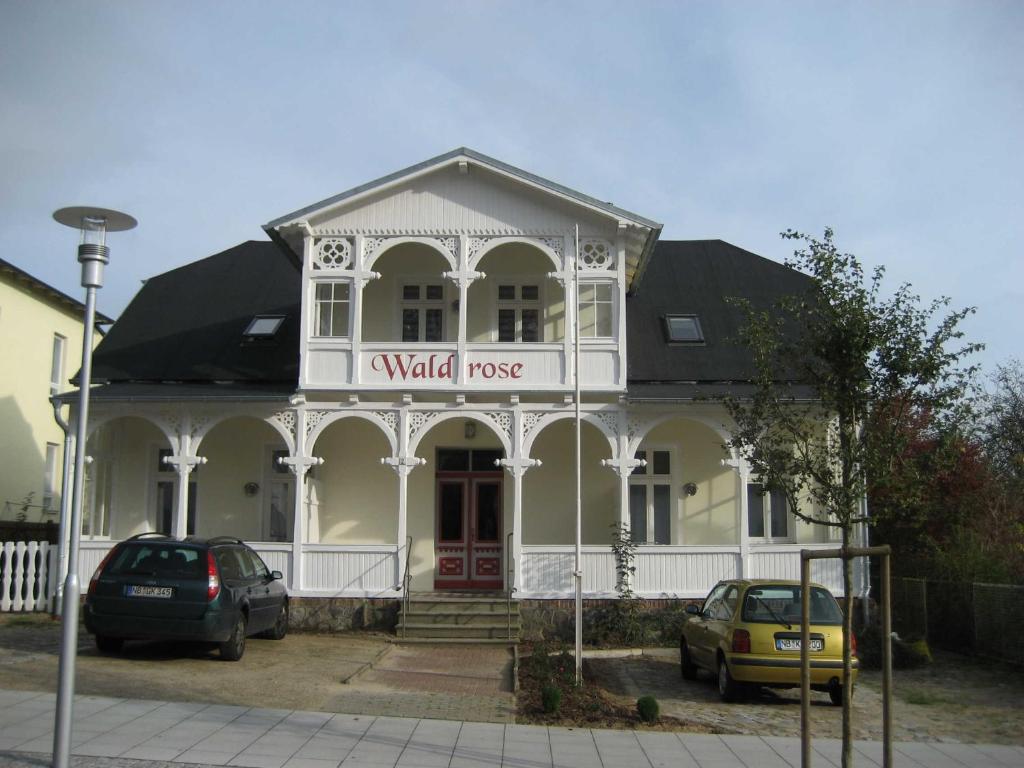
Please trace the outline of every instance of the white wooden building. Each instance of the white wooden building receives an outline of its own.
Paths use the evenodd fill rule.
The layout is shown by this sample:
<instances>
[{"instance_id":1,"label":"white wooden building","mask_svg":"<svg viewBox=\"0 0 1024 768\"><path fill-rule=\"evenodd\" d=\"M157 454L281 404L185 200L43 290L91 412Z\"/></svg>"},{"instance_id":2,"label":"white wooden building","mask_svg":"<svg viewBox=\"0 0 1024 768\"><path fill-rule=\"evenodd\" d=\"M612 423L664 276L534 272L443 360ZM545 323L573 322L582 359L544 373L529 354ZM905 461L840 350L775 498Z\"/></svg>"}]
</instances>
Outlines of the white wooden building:
<instances>
[{"instance_id":1,"label":"white wooden building","mask_svg":"<svg viewBox=\"0 0 1024 768\"><path fill-rule=\"evenodd\" d=\"M587 598L615 596L611 527L627 524L639 543L634 591L645 598L700 598L721 578L745 576L799 577L799 548L830 545L826 528L796 522L779 497L763 491L742 460L724 450L731 425L712 395L747 386L750 355L729 343L739 318L725 297L738 294L764 303L807 286L805 276L721 241L658 241L662 225L469 150L459 149L273 220L263 228L271 240L252 241L149 280L96 351L88 453L91 457L81 564L85 581L111 543L142 531L241 536L286 576L290 593L302 597L393 599L402 593L407 565L412 590L514 590L515 598L563 598L571 595L575 535L573 301L580 301L583 499L583 585ZM816 560L816 578L841 592L838 565ZM579 227L579 288L572 280Z\"/></svg>"}]
</instances>

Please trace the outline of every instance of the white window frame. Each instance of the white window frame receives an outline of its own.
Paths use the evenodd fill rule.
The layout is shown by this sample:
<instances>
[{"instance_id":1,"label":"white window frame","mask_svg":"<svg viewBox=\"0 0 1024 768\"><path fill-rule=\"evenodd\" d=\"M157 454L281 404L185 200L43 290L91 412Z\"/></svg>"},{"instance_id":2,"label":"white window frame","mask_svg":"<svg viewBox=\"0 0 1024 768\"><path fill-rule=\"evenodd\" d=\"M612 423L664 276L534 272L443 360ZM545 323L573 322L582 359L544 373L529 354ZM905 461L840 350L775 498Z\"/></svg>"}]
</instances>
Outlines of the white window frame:
<instances>
[{"instance_id":1,"label":"white window frame","mask_svg":"<svg viewBox=\"0 0 1024 768\"><path fill-rule=\"evenodd\" d=\"M779 491L777 495L765 489L764 484L758 480L751 480L746 485L745 492L747 496L747 535L750 541L757 543L795 543L795 520L784 493ZM762 519L764 536L755 536L750 534L750 520L754 514L750 502L752 490L755 486L760 487L762 494ZM773 536L772 517L773 504L778 498L786 507L785 519L787 532L785 536Z\"/></svg>"},{"instance_id":2,"label":"white window frame","mask_svg":"<svg viewBox=\"0 0 1024 768\"><path fill-rule=\"evenodd\" d=\"M448 301L449 293L446 279L438 275L408 275L399 280L398 293L396 303L397 310L396 323L397 331L395 335L396 341L407 343L423 343L440 344L446 342L448 327ZM442 322L441 327L441 337L438 341L425 342L426 328L426 309L440 309ZM407 309L414 309L418 311L418 341L403 341L404 322L403 311ZM440 300L426 300L426 287L441 285L442 295ZM418 286L421 292L421 298L414 300L404 300L404 291L407 286Z\"/></svg>"},{"instance_id":3,"label":"white window frame","mask_svg":"<svg viewBox=\"0 0 1024 768\"><path fill-rule=\"evenodd\" d=\"M296 478L290 467L276 463L278 457L290 457L289 451L279 444L264 444L264 457L263 486L261 490L263 511L260 529L261 542L292 543L294 536L294 494ZM284 539L271 539L272 524L271 520L273 492L272 485L276 482L286 485L285 497L288 509L286 513L286 534ZM312 467L306 479L312 479L312 472L316 469Z\"/></svg>"},{"instance_id":4,"label":"white window frame","mask_svg":"<svg viewBox=\"0 0 1024 768\"><path fill-rule=\"evenodd\" d=\"M642 444L637 450L635 455L643 454L642 458L646 459L647 463L643 473L630 474L629 486L641 485L646 487L646 518L645 545L666 546L673 545L678 523L678 508L679 498L676 489L676 480L678 473L677 452L673 446L660 444ZM655 525L654 486L669 486L669 519L668 542L655 543ZM669 474L654 474L654 452L665 452L669 453L670 469Z\"/></svg>"},{"instance_id":5,"label":"white window frame","mask_svg":"<svg viewBox=\"0 0 1024 768\"><path fill-rule=\"evenodd\" d=\"M585 341L607 341L615 338L617 325L617 283L612 279L595 279L591 278L585 279L581 278L577 286L579 307L579 313L582 318L584 306L595 306L595 332L591 335L585 335L581 322L580 338ZM606 301L595 298L585 304L582 298L584 287L591 287L608 286L610 293L610 298ZM596 331L600 324L598 307L607 306L610 333L606 335L598 335Z\"/></svg>"},{"instance_id":6,"label":"white window frame","mask_svg":"<svg viewBox=\"0 0 1024 768\"><path fill-rule=\"evenodd\" d=\"M545 339L546 302L544 281L540 278L534 279L521 277L508 279L499 278L495 278L493 292L492 341L500 343L543 343ZM535 309L538 313L537 325L538 329L538 339L534 342L523 342L522 309ZM499 318L501 310L513 310L515 314L515 338L510 341L500 341L499 334ZM500 286L515 286L516 298L511 300L504 300L499 298L499 292ZM521 300L523 286L537 287L537 300Z\"/></svg>"},{"instance_id":7,"label":"white window frame","mask_svg":"<svg viewBox=\"0 0 1024 768\"><path fill-rule=\"evenodd\" d=\"M325 279L312 281L312 325L310 335L313 339L324 340L341 339L348 340L352 339L353 317L353 281L349 279ZM321 319L321 306L328 303L333 306L345 304L346 331L343 335L333 333L336 318L332 310L330 334L320 335ZM320 287L326 285L332 286L332 298L328 301L321 300L318 295ZM346 299L340 299L334 298L334 286L346 285L349 293Z\"/></svg>"},{"instance_id":8,"label":"white window frame","mask_svg":"<svg viewBox=\"0 0 1024 768\"><path fill-rule=\"evenodd\" d=\"M149 454L151 458L148 473L150 478L148 483L150 499L147 508L153 512L153 531L160 531L160 511L158 507L159 493L158 484L162 482L172 482L173 503L171 517L172 527L179 490L179 474L175 466L163 463L161 453L167 451L169 456L174 454L174 450L163 444L155 444L150 445ZM187 477L189 485L189 497L193 513L191 517L194 531L198 534L198 521L200 517L199 480L197 476L199 469L199 465L195 465Z\"/></svg>"},{"instance_id":9,"label":"white window frame","mask_svg":"<svg viewBox=\"0 0 1024 768\"><path fill-rule=\"evenodd\" d=\"M54 333L53 338L53 343L51 355L50 390L51 395L59 393L63 383L66 360L67 338L60 333Z\"/></svg>"}]
</instances>

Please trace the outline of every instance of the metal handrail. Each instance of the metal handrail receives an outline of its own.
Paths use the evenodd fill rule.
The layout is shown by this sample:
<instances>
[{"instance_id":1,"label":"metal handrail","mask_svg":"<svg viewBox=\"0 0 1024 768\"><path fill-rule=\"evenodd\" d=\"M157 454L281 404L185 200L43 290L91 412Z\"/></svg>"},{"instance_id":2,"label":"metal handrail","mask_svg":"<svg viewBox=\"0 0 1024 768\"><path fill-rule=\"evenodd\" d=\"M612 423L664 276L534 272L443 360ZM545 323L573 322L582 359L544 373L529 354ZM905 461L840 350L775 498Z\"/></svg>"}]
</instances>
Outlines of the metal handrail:
<instances>
[{"instance_id":1,"label":"metal handrail","mask_svg":"<svg viewBox=\"0 0 1024 768\"><path fill-rule=\"evenodd\" d=\"M512 538L514 532L510 531L507 536L506 551L506 562L508 563L506 577L507 623L508 640L512 641L512 613L511 609L512 601L512 594L516 591L515 582L515 560L512 554Z\"/></svg>"},{"instance_id":2,"label":"metal handrail","mask_svg":"<svg viewBox=\"0 0 1024 768\"><path fill-rule=\"evenodd\" d=\"M411 560L411 555L412 537L407 535L405 564L402 582L403 591L402 602L402 634L403 640L407 635L407 628L409 599L411 584L411 572L410 568Z\"/></svg>"}]
</instances>

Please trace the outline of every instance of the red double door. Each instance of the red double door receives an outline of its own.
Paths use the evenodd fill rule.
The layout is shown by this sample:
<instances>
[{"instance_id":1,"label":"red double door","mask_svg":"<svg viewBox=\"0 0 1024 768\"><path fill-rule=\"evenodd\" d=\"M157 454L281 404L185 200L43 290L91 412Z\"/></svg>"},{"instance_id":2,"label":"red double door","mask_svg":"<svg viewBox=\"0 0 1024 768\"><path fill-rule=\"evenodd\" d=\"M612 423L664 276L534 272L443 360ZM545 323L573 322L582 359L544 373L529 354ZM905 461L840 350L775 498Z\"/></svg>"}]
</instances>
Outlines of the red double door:
<instances>
[{"instance_id":1,"label":"red double door","mask_svg":"<svg viewBox=\"0 0 1024 768\"><path fill-rule=\"evenodd\" d=\"M435 544L436 550L435 589L468 589L501 590L503 583L502 479L499 472L439 474L436 483L436 508Z\"/></svg>"}]
</instances>

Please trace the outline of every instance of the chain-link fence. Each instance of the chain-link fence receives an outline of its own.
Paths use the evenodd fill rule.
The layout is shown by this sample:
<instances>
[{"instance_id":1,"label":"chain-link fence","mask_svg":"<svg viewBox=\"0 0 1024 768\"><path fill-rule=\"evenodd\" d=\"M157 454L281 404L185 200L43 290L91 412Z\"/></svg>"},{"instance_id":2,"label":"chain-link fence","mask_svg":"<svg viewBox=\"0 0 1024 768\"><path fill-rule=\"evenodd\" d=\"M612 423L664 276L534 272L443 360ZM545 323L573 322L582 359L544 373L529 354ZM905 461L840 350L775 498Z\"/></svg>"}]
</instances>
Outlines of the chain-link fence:
<instances>
[{"instance_id":1,"label":"chain-link fence","mask_svg":"<svg viewBox=\"0 0 1024 768\"><path fill-rule=\"evenodd\" d=\"M1024 665L1024 645L1019 642L1019 632L1024 623L1024 586L929 581L911 578L893 578L893 629L904 637L925 637L932 646L963 653L970 653Z\"/></svg>"}]
</instances>

